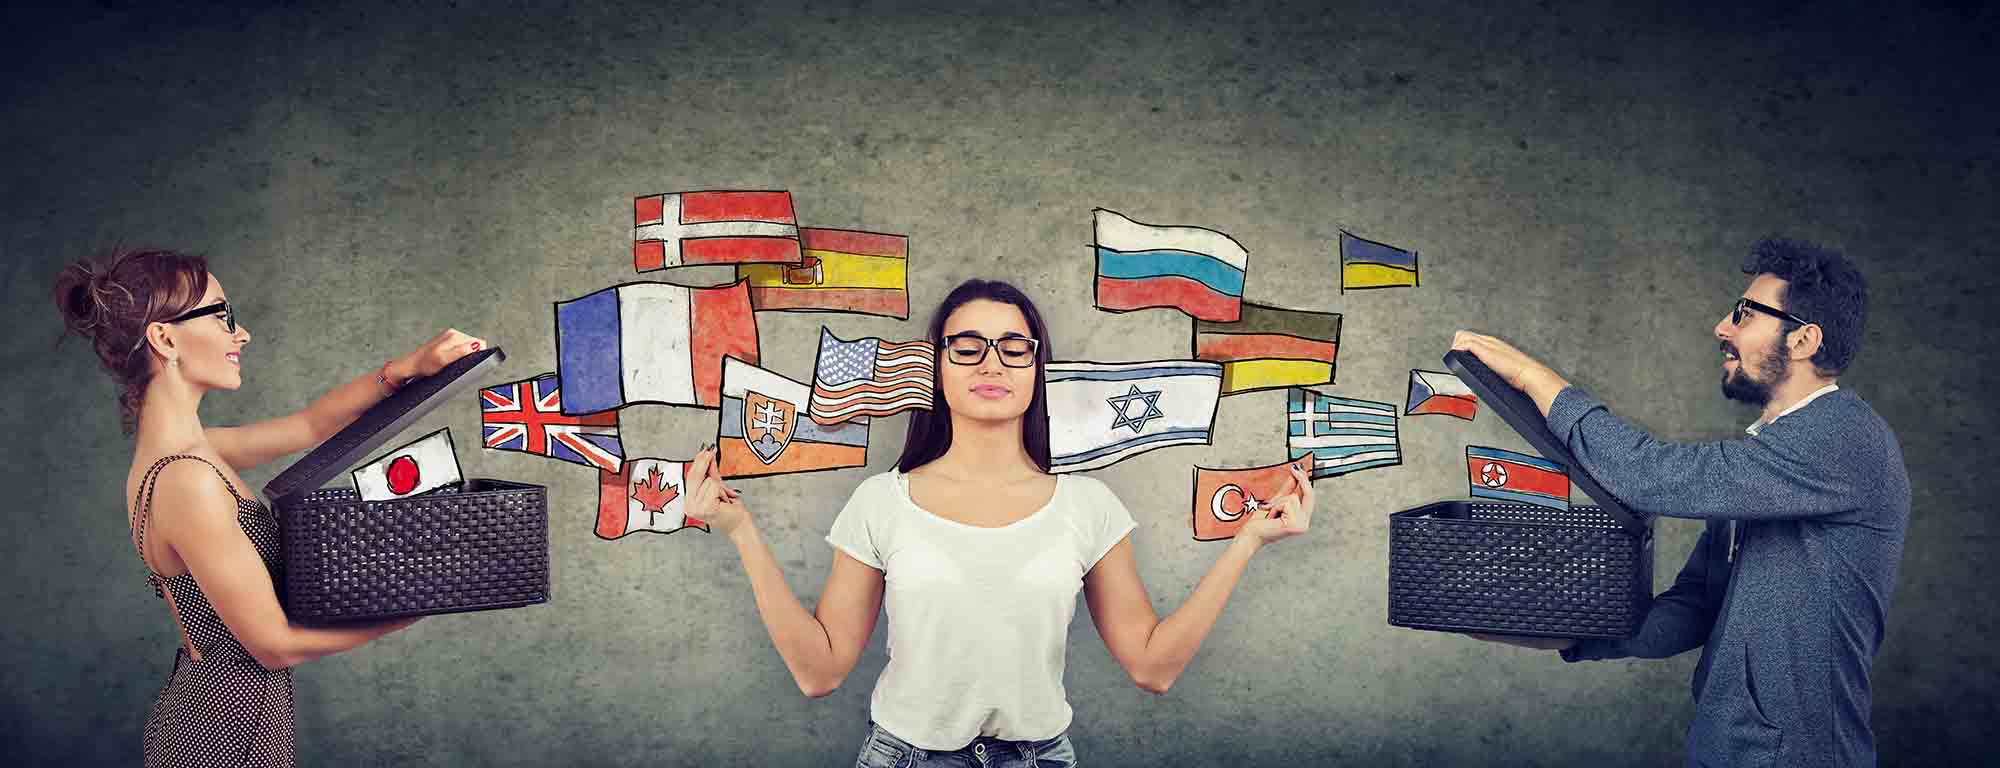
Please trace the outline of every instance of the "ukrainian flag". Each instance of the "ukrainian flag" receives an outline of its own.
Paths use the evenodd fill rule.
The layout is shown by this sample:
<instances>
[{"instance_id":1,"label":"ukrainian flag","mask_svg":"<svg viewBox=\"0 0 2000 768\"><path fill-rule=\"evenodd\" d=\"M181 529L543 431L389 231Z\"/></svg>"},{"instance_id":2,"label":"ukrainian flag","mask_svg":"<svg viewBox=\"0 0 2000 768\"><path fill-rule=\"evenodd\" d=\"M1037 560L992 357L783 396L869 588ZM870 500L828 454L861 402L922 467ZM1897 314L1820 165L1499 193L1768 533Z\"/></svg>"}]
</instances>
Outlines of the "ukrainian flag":
<instances>
[{"instance_id":1,"label":"ukrainian flag","mask_svg":"<svg viewBox=\"0 0 2000 768\"><path fill-rule=\"evenodd\" d=\"M1406 287L1416 287L1419 283L1417 252L1358 237L1344 230L1340 232L1339 253L1342 269L1342 290Z\"/></svg>"}]
</instances>

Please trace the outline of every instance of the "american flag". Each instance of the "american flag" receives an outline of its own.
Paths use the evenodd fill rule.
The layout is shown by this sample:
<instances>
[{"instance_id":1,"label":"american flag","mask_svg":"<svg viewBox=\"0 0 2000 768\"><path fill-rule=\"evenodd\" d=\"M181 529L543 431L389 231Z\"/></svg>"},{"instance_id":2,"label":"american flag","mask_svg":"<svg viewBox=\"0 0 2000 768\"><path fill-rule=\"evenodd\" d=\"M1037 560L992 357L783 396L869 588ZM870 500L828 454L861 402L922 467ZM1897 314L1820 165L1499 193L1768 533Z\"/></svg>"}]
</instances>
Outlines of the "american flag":
<instances>
[{"instance_id":1,"label":"american flag","mask_svg":"<svg viewBox=\"0 0 2000 768\"><path fill-rule=\"evenodd\" d=\"M906 410L932 408L936 359L935 346L924 340L889 343L875 337L843 342L823 327L808 413L815 422L829 426L862 417L888 415Z\"/></svg>"},{"instance_id":2,"label":"american flag","mask_svg":"<svg viewBox=\"0 0 2000 768\"><path fill-rule=\"evenodd\" d=\"M574 416L563 415L557 378L553 372L536 378L480 389L483 444L487 449L528 452L617 473L622 467L623 451L617 427L617 412L613 411Z\"/></svg>"}]
</instances>

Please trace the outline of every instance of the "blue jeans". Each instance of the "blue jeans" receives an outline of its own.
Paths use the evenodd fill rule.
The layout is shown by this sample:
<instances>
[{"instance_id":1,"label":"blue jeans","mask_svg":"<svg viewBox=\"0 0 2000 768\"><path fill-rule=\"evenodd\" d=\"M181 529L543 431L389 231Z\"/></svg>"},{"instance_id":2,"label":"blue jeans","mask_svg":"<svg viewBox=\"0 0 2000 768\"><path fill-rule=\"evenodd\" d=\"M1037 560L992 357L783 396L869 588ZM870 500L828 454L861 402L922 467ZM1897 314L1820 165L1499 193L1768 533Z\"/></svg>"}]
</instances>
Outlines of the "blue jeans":
<instances>
[{"instance_id":1,"label":"blue jeans","mask_svg":"<svg viewBox=\"0 0 2000 768\"><path fill-rule=\"evenodd\" d=\"M973 768L1074 768L1077 764L1075 752L1065 732L1050 739L1039 741L1010 741L981 736L960 749L944 752L920 749L894 736L871 720L869 724L870 732L856 761L856 768L908 768L919 765Z\"/></svg>"}]
</instances>

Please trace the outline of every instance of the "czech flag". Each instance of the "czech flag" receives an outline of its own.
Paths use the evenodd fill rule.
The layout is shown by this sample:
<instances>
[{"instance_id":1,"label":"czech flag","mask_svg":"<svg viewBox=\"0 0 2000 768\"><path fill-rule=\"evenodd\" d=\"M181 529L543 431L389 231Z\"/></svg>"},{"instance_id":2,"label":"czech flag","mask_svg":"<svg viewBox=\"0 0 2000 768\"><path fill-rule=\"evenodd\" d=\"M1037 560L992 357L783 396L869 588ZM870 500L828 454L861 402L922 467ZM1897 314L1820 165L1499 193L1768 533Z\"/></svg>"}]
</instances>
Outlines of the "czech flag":
<instances>
[{"instance_id":1,"label":"czech flag","mask_svg":"<svg viewBox=\"0 0 2000 768\"><path fill-rule=\"evenodd\" d=\"M1409 391L1405 411L1405 415L1449 415L1468 421L1473 420L1477 411L1478 401L1472 390L1451 373L1412 369L1410 373Z\"/></svg>"},{"instance_id":2,"label":"czech flag","mask_svg":"<svg viewBox=\"0 0 2000 768\"><path fill-rule=\"evenodd\" d=\"M1490 447L1469 446L1466 453L1471 495L1477 498L1519 502L1565 510L1569 509L1569 481L1564 467L1539 457Z\"/></svg>"},{"instance_id":3,"label":"czech flag","mask_svg":"<svg viewBox=\"0 0 2000 768\"><path fill-rule=\"evenodd\" d=\"M1174 308L1201 320L1232 322L1238 320L1247 266L1247 250L1231 237L1218 231L1192 226L1158 226L1139 223L1111 210L1095 209L1094 216L1096 268L1095 307L1116 312L1147 308Z\"/></svg>"}]
</instances>

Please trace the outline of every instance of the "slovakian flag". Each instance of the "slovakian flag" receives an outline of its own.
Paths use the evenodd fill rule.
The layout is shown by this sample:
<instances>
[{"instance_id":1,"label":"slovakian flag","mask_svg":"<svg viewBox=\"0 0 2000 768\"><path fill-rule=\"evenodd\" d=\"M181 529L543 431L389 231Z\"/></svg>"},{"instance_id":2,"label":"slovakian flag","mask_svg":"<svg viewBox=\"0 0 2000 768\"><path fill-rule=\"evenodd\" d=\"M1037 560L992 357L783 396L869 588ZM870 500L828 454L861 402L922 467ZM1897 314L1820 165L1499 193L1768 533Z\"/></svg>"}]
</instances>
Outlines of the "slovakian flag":
<instances>
[{"instance_id":1,"label":"slovakian flag","mask_svg":"<svg viewBox=\"0 0 2000 768\"><path fill-rule=\"evenodd\" d=\"M1383 243L1358 237L1342 229L1339 239L1339 256L1341 264L1342 290L1412 287L1419 285L1418 253L1413 250L1406 250Z\"/></svg>"},{"instance_id":2,"label":"slovakian flag","mask_svg":"<svg viewBox=\"0 0 2000 768\"><path fill-rule=\"evenodd\" d=\"M759 353L757 327L743 280L726 286L699 289L663 283L628 283L555 304L557 359L564 414L583 414L603 411L641 402L718 407L723 357L730 356L755 362Z\"/></svg>"},{"instance_id":3,"label":"slovakian flag","mask_svg":"<svg viewBox=\"0 0 2000 768\"><path fill-rule=\"evenodd\" d=\"M787 191L697 191L636 197L633 254L635 270L642 272L688 265L776 262L799 263L801 256L799 234L791 197Z\"/></svg>"},{"instance_id":4,"label":"slovakian flag","mask_svg":"<svg viewBox=\"0 0 2000 768\"><path fill-rule=\"evenodd\" d=\"M1044 368L1051 468L1054 473L1099 469L1138 454L1166 446L1209 443L1223 378L1220 364L1186 359L1124 363L1050 362Z\"/></svg>"},{"instance_id":5,"label":"slovakian flag","mask_svg":"<svg viewBox=\"0 0 2000 768\"><path fill-rule=\"evenodd\" d=\"M1095 306L1100 309L1119 312L1145 308L1174 308L1198 319L1229 323L1238 319L1247 268L1248 251L1231 237L1218 231L1194 226L1158 226L1140 223L1107 209L1094 209L1096 273Z\"/></svg>"},{"instance_id":6,"label":"slovakian flag","mask_svg":"<svg viewBox=\"0 0 2000 768\"><path fill-rule=\"evenodd\" d=\"M1397 410L1393 404L1333 396L1306 389L1292 388L1288 394L1288 421L1287 444L1288 455L1295 459L1309 453L1316 458L1311 478L1319 479L1377 467L1399 465L1401 460Z\"/></svg>"},{"instance_id":7,"label":"slovakian flag","mask_svg":"<svg viewBox=\"0 0 2000 768\"><path fill-rule=\"evenodd\" d=\"M599 500L595 529L597 537L612 540L640 531L668 534L687 528L710 530L706 522L685 515L687 492L684 482L687 462L652 458L633 458L625 461L622 469L616 472L600 471Z\"/></svg>"},{"instance_id":8,"label":"slovakian flag","mask_svg":"<svg viewBox=\"0 0 2000 768\"><path fill-rule=\"evenodd\" d=\"M823 326L808 413L815 422L828 426L873 416L885 416L912 409L930 410L933 406L936 383L936 348L926 340L891 343L872 337L847 342L838 338Z\"/></svg>"},{"instance_id":9,"label":"slovakian flag","mask_svg":"<svg viewBox=\"0 0 2000 768\"><path fill-rule=\"evenodd\" d=\"M618 471L623 460L623 450L618 431L618 417L615 411L573 416L562 413L562 393L555 373L546 373L536 378L480 389L483 446L490 450L515 451L542 455L607 471Z\"/></svg>"},{"instance_id":10,"label":"slovakian flag","mask_svg":"<svg viewBox=\"0 0 2000 768\"><path fill-rule=\"evenodd\" d=\"M1471 495L1478 498L1520 502L1564 510L1569 509L1569 480L1563 466L1539 457L1490 447L1469 446L1466 453Z\"/></svg>"},{"instance_id":11,"label":"slovakian flag","mask_svg":"<svg viewBox=\"0 0 2000 768\"><path fill-rule=\"evenodd\" d=\"M1293 490L1293 481L1289 469L1295 466L1309 477L1314 460L1310 454L1291 462L1261 467L1238 469L1215 469L1197 466L1194 471L1194 489L1192 508L1194 540L1211 541L1233 538L1243 526L1277 497Z\"/></svg>"},{"instance_id":12,"label":"slovakian flag","mask_svg":"<svg viewBox=\"0 0 2000 768\"><path fill-rule=\"evenodd\" d=\"M351 475L361 501L379 501L408 497L457 484L463 479L447 427L442 428L415 441L390 451L379 458L354 470Z\"/></svg>"},{"instance_id":13,"label":"slovakian flag","mask_svg":"<svg viewBox=\"0 0 2000 768\"><path fill-rule=\"evenodd\" d=\"M834 426L822 426L805 415L811 392L810 386L732 357L725 359L718 436L718 466L724 478L796 473L866 466L868 429L866 421L852 421Z\"/></svg>"},{"instance_id":14,"label":"slovakian flag","mask_svg":"<svg viewBox=\"0 0 2000 768\"><path fill-rule=\"evenodd\" d=\"M749 280L751 304L758 311L836 312L908 318L908 240L906 236L840 229L801 228L799 233L804 253L798 264L746 264L737 267L737 277Z\"/></svg>"},{"instance_id":15,"label":"slovakian flag","mask_svg":"<svg viewBox=\"0 0 2000 768\"><path fill-rule=\"evenodd\" d=\"M1223 364L1222 395L1244 392L1298 386L1329 384L1334 381L1336 353L1339 342L1342 314L1285 309L1244 302L1237 322L1219 323L1198 320L1194 321L1194 358Z\"/></svg>"},{"instance_id":16,"label":"slovakian flag","mask_svg":"<svg viewBox=\"0 0 2000 768\"><path fill-rule=\"evenodd\" d=\"M1405 415L1448 415L1469 421L1474 420L1479 402L1474 392L1452 373L1412 369L1410 373L1409 391L1406 402Z\"/></svg>"}]
</instances>

